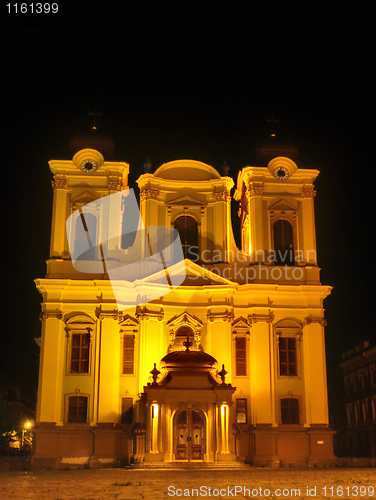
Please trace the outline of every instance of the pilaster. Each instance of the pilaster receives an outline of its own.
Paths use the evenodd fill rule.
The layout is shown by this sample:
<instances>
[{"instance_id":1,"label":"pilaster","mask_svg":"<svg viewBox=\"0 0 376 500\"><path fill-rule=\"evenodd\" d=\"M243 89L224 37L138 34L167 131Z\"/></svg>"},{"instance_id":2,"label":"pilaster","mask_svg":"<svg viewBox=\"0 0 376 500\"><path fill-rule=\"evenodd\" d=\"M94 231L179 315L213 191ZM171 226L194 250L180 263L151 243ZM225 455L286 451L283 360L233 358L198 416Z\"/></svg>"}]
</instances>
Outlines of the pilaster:
<instances>
[{"instance_id":1,"label":"pilaster","mask_svg":"<svg viewBox=\"0 0 376 500\"><path fill-rule=\"evenodd\" d=\"M273 397L274 391L274 380L272 358L273 360L273 350L271 326L271 316L263 314L253 314L248 317L249 324L252 324L252 332L250 341L251 353L251 394L254 395L251 402L253 409L253 423L258 424L270 424L274 423L274 401Z\"/></svg>"},{"instance_id":2,"label":"pilaster","mask_svg":"<svg viewBox=\"0 0 376 500\"><path fill-rule=\"evenodd\" d=\"M54 422L59 423L62 419L62 406L63 402L62 389L62 378L64 374L64 341L65 339L62 318L62 314L58 312L44 313L41 316L43 322L42 327L42 333L40 365L40 373L38 395L39 393L37 415L37 421L42 422Z\"/></svg>"},{"instance_id":3,"label":"pilaster","mask_svg":"<svg viewBox=\"0 0 376 500\"><path fill-rule=\"evenodd\" d=\"M309 317L305 319L302 338L303 346L303 358L305 391L307 419L307 424L328 424L327 382L326 375L325 347L324 330L325 319L318 317Z\"/></svg>"},{"instance_id":4,"label":"pilaster","mask_svg":"<svg viewBox=\"0 0 376 500\"><path fill-rule=\"evenodd\" d=\"M118 337L118 316L116 312L108 312L103 311L99 314L100 326L100 337L99 341L100 351L98 382L98 423L117 423L114 416L118 414L118 404L120 364L113 360L118 360L120 355Z\"/></svg>"}]
</instances>

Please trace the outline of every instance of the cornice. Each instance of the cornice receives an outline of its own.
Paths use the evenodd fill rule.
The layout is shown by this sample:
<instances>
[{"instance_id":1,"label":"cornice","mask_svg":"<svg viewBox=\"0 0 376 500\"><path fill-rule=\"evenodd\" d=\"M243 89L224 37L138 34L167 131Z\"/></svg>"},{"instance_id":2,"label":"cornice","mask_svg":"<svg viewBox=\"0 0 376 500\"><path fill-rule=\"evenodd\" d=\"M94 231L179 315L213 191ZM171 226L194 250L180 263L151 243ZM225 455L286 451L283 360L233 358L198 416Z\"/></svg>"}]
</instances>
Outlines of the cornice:
<instances>
[{"instance_id":1,"label":"cornice","mask_svg":"<svg viewBox=\"0 0 376 500\"><path fill-rule=\"evenodd\" d=\"M210 308L209 309L207 314L208 320L208 321L212 323L216 321L231 322L234 320L234 315L233 308L227 309L226 307L226 310L222 312L212 312Z\"/></svg>"},{"instance_id":2,"label":"cornice","mask_svg":"<svg viewBox=\"0 0 376 500\"><path fill-rule=\"evenodd\" d=\"M45 311L40 313L39 318L40 321L44 321L47 319L57 319L61 320L63 318L63 314L61 311L55 310L57 311Z\"/></svg>"},{"instance_id":3,"label":"cornice","mask_svg":"<svg viewBox=\"0 0 376 500\"><path fill-rule=\"evenodd\" d=\"M106 310L101 310L96 312L96 315L100 321L101 320L108 319L119 320L120 315L119 311L115 310L111 310L105 311Z\"/></svg>"},{"instance_id":4,"label":"cornice","mask_svg":"<svg viewBox=\"0 0 376 500\"><path fill-rule=\"evenodd\" d=\"M272 323L272 321L273 319L271 314L270 313L268 314L249 314L248 316L248 320L249 324L253 324L257 323L264 322L268 324Z\"/></svg>"},{"instance_id":5,"label":"cornice","mask_svg":"<svg viewBox=\"0 0 376 500\"><path fill-rule=\"evenodd\" d=\"M161 321L163 320L164 316L163 308L158 309L160 310L154 311L150 310L146 307L138 306L136 310L136 318L142 320L149 320L149 319Z\"/></svg>"}]
</instances>

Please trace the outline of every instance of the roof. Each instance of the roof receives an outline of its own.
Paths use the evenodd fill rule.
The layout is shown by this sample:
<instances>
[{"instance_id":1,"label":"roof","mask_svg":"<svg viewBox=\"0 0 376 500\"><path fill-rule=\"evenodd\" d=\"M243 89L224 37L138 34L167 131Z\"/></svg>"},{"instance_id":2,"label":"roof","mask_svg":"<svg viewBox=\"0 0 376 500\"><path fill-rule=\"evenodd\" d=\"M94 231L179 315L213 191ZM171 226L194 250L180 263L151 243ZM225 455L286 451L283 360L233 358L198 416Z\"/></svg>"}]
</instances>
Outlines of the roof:
<instances>
[{"instance_id":1,"label":"roof","mask_svg":"<svg viewBox=\"0 0 376 500\"><path fill-rule=\"evenodd\" d=\"M210 369L218 362L215 358L208 354L204 352L200 351L194 351L187 350L183 351L174 351L169 353L162 358L161 362L164 363L167 369L182 368L189 369L196 368L205 368Z\"/></svg>"},{"instance_id":2,"label":"roof","mask_svg":"<svg viewBox=\"0 0 376 500\"><path fill-rule=\"evenodd\" d=\"M176 180L197 181L215 179L220 179L221 177L219 173L211 166L199 161L191 160L176 160L163 164L154 172L154 176L165 179Z\"/></svg>"}]
</instances>

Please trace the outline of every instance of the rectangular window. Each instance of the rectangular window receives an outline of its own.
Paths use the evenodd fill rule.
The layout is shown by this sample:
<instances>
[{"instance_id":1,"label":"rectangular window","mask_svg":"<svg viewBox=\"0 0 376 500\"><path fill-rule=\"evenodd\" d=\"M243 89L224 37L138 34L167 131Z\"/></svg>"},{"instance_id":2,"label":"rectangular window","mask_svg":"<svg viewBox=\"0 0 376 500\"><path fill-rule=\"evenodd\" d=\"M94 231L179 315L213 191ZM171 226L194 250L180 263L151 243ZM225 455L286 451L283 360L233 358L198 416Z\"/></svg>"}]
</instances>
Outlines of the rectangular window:
<instances>
[{"instance_id":1,"label":"rectangular window","mask_svg":"<svg viewBox=\"0 0 376 500\"><path fill-rule=\"evenodd\" d=\"M279 353L280 375L283 376L297 376L297 362L296 343L296 339L292 337L279 337Z\"/></svg>"},{"instance_id":2,"label":"rectangular window","mask_svg":"<svg viewBox=\"0 0 376 500\"><path fill-rule=\"evenodd\" d=\"M123 374L134 374L134 343L135 335L124 335L123 338Z\"/></svg>"},{"instance_id":3,"label":"rectangular window","mask_svg":"<svg viewBox=\"0 0 376 500\"><path fill-rule=\"evenodd\" d=\"M132 424L133 420L133 399L131 398L122 398L122 406L121 423L124 424Z\"/></svg>"},{"instance_id":4,"label":"rectangular window","mask_svg":"<svg viewBox=\"0 0 376 500\"><path fill-rule=\"evenodd\" d=\"M281 400L281 420L282 424L300 424L299 411L299 400L295 398L286 398Z\"/></svg>"},{"instance_id":5,"label":"rectangular window","mask_svg":"<svg viewBox=\"0 0 376 500\"><path fill-rule=\"evenodd\" d=\"M71 337L71 354L70 373L88 373L89 369L89 359L90 337L90 333L73 333Z\"/></svg>"},{"instance_id":6,"label":"rectangular window","mask_svg":"<svg viewBox=\"0 0 376 500\"><path fill-rule=\"evenodd\" d=\"M247 374L246 357L246 338L244 337L238 337L235 339L235 343L236 369L236 376L246 376Z\"/></svg>"},{"instance_id":7,"label":"rectangular window","mask_svg":"<svg viewBox=\"0 0 376 500\"><path fill-rule=\"evenodd\" d=\"M86 423L87 419L87 396L70 396L68 403L68 423Z\"/></svg>"},{"instance_id":8,"label":"rectangular window","mask_svg":"<svg viewBox=\"0 0 376 500\"><path fill-rule=\"evenodd\" d=\"M242 423L246 424L247 422L247 399L236 399L236 422L238 423Z\"/></svg>"}]
</instances>

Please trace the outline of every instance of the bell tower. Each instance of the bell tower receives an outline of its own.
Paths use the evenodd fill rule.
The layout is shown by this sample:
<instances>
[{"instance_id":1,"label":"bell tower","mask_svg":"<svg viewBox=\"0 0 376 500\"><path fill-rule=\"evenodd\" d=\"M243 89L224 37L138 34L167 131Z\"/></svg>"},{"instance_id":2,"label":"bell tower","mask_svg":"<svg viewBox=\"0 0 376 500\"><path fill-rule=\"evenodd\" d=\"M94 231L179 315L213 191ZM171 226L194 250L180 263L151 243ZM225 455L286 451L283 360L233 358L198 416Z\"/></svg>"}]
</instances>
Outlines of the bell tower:
<instances>
[{"instance_id":1,"label":"bell tower","mask_svg":"<svg viewBox=\"0 0 376 500\"><path fill-rule=\"evenodd\" d=\"M315 195L314 182L320 171L313 169L300 169L292 158L296 159L298 151L288 147L280 147L271 141L269 147L259 148L260 158L263 162L267 162L266 166L246 166L238 173L237 186L234 196L239 203L239 210L238 214L241 220L241 239L242 251L249 255L251 264L259 264L265 266L285 266L301 268L306 277L306 281L319 284L319 269L317 265L316 242L314 211L314 199Z\"/></svg>"},{"instance_id":2,"label":"bell tower","mask_svg":"<svg viewBox=\"0 0 376 500\"><path fill-rule=\"evenodd\" d=\"M111 238L109 233L112 229L100 223L100 217L101 203L96 206L95 201L103 197L128 188L129 163L106 161L101 152L95 149L85 148L76 152L71 160L53 160L49 162L50 169L54 177L52 184L54 191L50 251L50 257L47 263L47 278L65 278L74 277L77 273L71 262L66 229L66 221L71 214L77 210L84 214L90 233L94 235L92 243L94 251L90 258L98 263L92 263L91 268L96 273L103 275L104 271L100 256L98 252L97 241L105 241ZM114 226L111 231L119 236L118 246L121 247L121 207L112 206L117 213L109 214Z\"/></svg>"}]
</instances>

